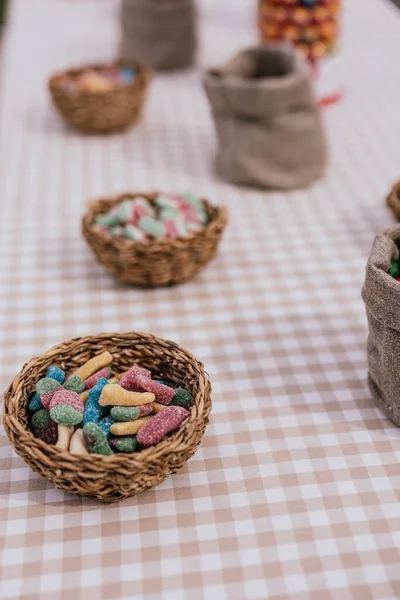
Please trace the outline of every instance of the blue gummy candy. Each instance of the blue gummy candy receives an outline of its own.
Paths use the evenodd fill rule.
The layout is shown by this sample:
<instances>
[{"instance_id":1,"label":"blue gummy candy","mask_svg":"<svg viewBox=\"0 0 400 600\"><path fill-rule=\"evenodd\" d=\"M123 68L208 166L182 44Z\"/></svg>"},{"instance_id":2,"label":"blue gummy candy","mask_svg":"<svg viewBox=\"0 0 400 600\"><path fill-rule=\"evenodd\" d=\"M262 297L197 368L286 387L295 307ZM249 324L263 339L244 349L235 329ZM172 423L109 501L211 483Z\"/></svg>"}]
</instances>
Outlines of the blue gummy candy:
<instances>
[{"instance_id":1,"label":"blue gummy candy","mask_svg":"<svg viewBox=\"0 0 400 600\"><path fill-rule=\"evenodd\" d=\"M36 392L31 396L31 397L28 402L28 407L29 411L34 412L35 412L43 408L44 408L41 402L40 397Z\"/></svg>"},{"instance_id":2,"label":"blue gummy candy","mask_svg":"<svg viewBox=\"0 0 400 600\"><path fill-rule=\"evenodd\" d=\"M101 407L99 404L99 399L103 389L108 383L107 378L100 378L96 383L91 389L87 400L84 408L83 423L82 421L83 426L90 422L97 423L106 415L108 411L108 407Z\"/></svg>"},{"instance_id":3,"label":"blue gummy candy","mask_svg":"<svg viewBox=\"0 0 400 600\"><path fill-rule=\"evenodd\" d=\"M171 387L168 383L162 380L154 380L158 383L162 385L167 385L165 386Z\"/></svg>"},{"instance_id":4,"label":"blue gummy candy","mask_svg":"<svg viewBox=\"0 0 400 600\"><path fill-rule=\"evenodd\" d=\"M50 366L48 370L47 369L46 377L54 379L60 383L60 384L64 383L65 375L64 371L55 365L51 365L53 366Z\"/></svg>"},{"instance_id":5,"label":"blue gummy candy","mask_svg":"<svg viewBox=\"0 0 400 600\"><path fill-rule=\"evenodd\" d=\"M98 423L98 425L102 430L108 438L110 435L110 429L112 425L117 421L110 416L112 415L108 415L100 420Z\"/></svg>"}]
</instances>

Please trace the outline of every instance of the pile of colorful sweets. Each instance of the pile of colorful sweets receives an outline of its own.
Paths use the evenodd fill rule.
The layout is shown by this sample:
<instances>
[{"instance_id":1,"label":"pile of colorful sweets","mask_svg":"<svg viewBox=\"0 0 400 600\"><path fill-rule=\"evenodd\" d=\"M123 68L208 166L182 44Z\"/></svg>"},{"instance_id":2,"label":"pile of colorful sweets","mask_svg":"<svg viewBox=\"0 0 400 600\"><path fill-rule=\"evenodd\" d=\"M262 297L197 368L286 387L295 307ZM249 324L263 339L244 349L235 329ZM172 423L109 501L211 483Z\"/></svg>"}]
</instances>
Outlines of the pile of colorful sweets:
<instances>
[{"instance_id":1,"label":"pile of colorful sweets","mask_svg":"<svg viewBox=\"0 0 400 600\"><path fill-rule=\"evenodd\" d=\"M75 372L66 378L65 373L56 365L51 366L44 377L36 383L36 392L28 401L31 429L34 435L43 441L74 454L93 454L110 455L120 452L131 453L156 445L171 433L177 430L190 415L192 396L190 392L181 388L176 389L162 381L152 379L150 371L135 365L122 374L112 376L111 367L113 356L106 351L88 361Z\"/></svg>"},{"instance_id":2,"label":"pile of colorful sweets","mask_svg":"<svg viewBox=\"0 0 400 600\"><path fill-rule=\"evenodd\" d=\"M158 239L182 238L200 230L207 224L208 218L205 206L202 200L192 193L186 193L182 195L176 195L158 194L153 205L145 197L127 198L117 205L109 212L98 216L95 220L96 226L110 235L142 242L148 242Z\"/></svg>"},{"instance_id":3,"label":"pile of colorful sweets","mask_svg":"<svg viewBox=\"0 0 400 600\"><path fill-rule=\"evenodd\" d=\"M263 39L268 41L285 40L295 44L300 53L312 62L334 51L336 47L339 31L339 21L341 9L341 0L261 0L259 12L259 28Z\"/></svg>"},{"instance_id":4,"label":"pile of colorful sweets","mask_svg":"<svg viewBox=\"0 0 400 600\"><path fill-rule=\"evenodd\" d=\"M72 93L77 93L83 91L94 93L102 93L110 91L122 86L132 84L136 77L136 69L125 66L122 67L112 66L94 69L92 68L84 70L77 75L63 74L58 77L56 82L59 88Z\"/></svg>"},{"instance_id":5,"label":"pile of colorful sweets","mask_svg":"<svg viewBox=\"0 0 400 600\"><path fill-rule=\"evenodd\" d=\"M398 281L400 281L400 255L398 259L391 259L390 268L389 266L388 272L392 277Z\"/></svg>"}]
</instances>

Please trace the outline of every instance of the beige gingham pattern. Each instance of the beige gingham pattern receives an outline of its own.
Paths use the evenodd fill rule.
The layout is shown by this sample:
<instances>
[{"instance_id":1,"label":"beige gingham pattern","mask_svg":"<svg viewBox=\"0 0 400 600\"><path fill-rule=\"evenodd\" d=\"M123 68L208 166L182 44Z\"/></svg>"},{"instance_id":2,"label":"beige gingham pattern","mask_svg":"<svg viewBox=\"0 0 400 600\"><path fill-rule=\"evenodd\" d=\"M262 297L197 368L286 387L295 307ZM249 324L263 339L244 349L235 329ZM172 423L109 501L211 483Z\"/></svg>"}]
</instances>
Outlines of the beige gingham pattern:
<instances>
[{"instance_id":1,"label":"beige gingham pattern","mask_svg":"<svg viewBox=\"0 0 400 600\"><path fill-rule=\"evenodd\" d=\"M347 1L342 70L347 99L325 113L332 154L327 178L308 190L285 194L238 189L217 180L210 164L216 140L198 71L156 76L142 125L123 136L86 137L65 129L51 107L46 89L47 76L55 69L112 55L117 45L117 4L112 0L14 0L4 50L0 98L0 344L1 386L6 387L25 361L66 338L105 331L145 330L179 342L204 362L214 387L212 418L199 451L181 472L140 497L111 506L63 494L32 472L12 450L2 429L0 435L0 595L1 599L48 600L266 600L388 600L400 598L400 433L374 406L366 386L366 321L360 293L365 263L375 233L393 222L383 198L400 173L399 100L400 13L386 0L351 0ZM192 283L171 289L143 291L117 284L98 266L80 236L80 218L88 198L133 189L193 190L229 207L232 217L217 259ZM201 0L202 66L218 63L255 37L255 0Z\"/></svg>"}]
</instances>

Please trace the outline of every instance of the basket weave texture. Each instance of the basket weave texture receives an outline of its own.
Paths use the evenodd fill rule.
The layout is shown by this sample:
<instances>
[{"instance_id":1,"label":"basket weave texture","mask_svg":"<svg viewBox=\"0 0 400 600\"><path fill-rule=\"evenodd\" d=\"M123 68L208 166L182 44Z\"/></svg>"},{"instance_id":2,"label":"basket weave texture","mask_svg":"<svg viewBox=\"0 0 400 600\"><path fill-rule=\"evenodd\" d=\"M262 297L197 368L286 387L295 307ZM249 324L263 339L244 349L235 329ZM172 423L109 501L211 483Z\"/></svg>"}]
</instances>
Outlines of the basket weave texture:
<instances>
[{"instance_id":1,"label":"basket weave texture","mask_svg":"<svg viewBox=\"0 0 400 600\"><path fill-rule=\"evenodd\" d=\"M57 81L61 75L76 76L88 69L98 69L105 65L91 64L78 69L71 69L61 73L54 74L49 81L49 89L55 106L66 122L71 126L82 131L90 133L109 133L126 129L134 124L140 119L150 77L150 70L135 61L119 60L114 66L135 68L137 74L132 84L120 85L112 90L100 93L95 93L88 90L80 90L72 93L58 86Z\"/></svg>"},{"instance_id":2,"label":"basket weave texture","mask_svg":"<svg viewBox=\"0 0 400 600\"><path fill-rule=\"evenodd\" d=\"M94 226L94 221L97 216L108 211L114 206L127 198L146 197L153 205L157 194L127 193L94 201L90 206L82 221L82 231L85 238L98 260L107 270L111 274L122 282L148 287L156 287L181 283L192 278L210 261L215 257L222 235L227 223L228 215L226 208L213 206L203 199L209 219L208 224L201 230L179 239L163 239L145 243L110 236L107 232L102 231Z\"/></svg>"},{"instance_id":3,"label":"basket weave texture","mask_svg":"<svg viewBox=\"0 0 400 600\"><path fill-rule=\"evenodd\" d=\"M400 220L400 180L393 185L393 186L387 198L387 203L396 217Z\"/></svg>"},{"instance_id":4,"label":"basket weave texture","mask_svg":"<svg viewBox=\"0 0 400 600\"><path fill-rule=\"evenodd\" d=\"M92 496L102 501L110 503L133 496L159 484L168 476L178 471L195 452L205 431L211 409L211 385L201 363L188 352L173 342L161 339L149 334L131 332L122 334L100 334L96 336L72 339L54 347L41 356L30 360L21 370L5 393L3 416L3 425L14 449L32 469L64 491L85 496ZM135 363L150 370L154 376L168 380L191 391L194 400L190 418L173 435L156 446L131 454L116 454L112 456L90 455L74 455L46 443L33 436L28 424L27 400L34 391L36 382L44 376L48 367L55 363L69 374L89 359L107 349L114 355L113 368L117 371L124 371Z\"/></svg>"}]
</instances>

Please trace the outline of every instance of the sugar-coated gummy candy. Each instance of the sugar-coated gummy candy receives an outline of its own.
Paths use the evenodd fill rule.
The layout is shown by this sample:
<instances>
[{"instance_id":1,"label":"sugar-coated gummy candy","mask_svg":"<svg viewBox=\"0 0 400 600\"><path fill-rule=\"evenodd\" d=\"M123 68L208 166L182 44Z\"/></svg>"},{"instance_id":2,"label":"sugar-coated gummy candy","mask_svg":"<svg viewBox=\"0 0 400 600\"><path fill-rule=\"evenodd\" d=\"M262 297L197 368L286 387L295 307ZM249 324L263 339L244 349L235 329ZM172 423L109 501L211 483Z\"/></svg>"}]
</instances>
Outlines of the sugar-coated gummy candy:
<instances>
[{"instance_id":1,"label":"sugar-coated gummy candy","mask_svg":"<svg viewBox=\"0 0 400 600\"><path fill-rule=\"evenodd\" d=\"M140 450L140 446L137 440L136 436L133 435L129 436L111 437L109 443L112 449L118 452L129 453L136 452Z\"/></svg>"},{"instance_id":2,"label":"sugar-coated gummy candy","mask_svg":"<svg viewBox=\"0 0 400 600\"><path fill-rule=\"evenodd\" d=\"M46 426L42 428L37 428L32 425L32 432L34 436L46 443L53 445L57 444L58 438L58 426L54 421L50 420Z\"/></svg>"},{"instance_id":3,"label":"sugar-coated gummy candy","mask_svg":"<svg viewBox=\"0 0 400 600\"><path fill-rule=\"evenodd\" d=\"M154 217L156 216L156 212L154 208L146 198L142 197L136 197L134 201L133 210L133 220L132 218L133 223L137 223L142 216L147 216Z\"/></svg>"},{"instance_id":4,"label":"sugar-coated gummy candy","mask_svg":"<svg viewBox=\"0 0 400 600\"><path fill-rule=\"evenodd\" d=\"M43 395L53 392L60 387L62 386L60 384L57 380L50 378L47 377L45 378L40 379L36 385L36 391L41 398L42 398Z\"/></svg>"},{"instance_id":5,"label":"sugar-coated gummy candy","mask_svg":"<svg viewBox=\"0 0 400 600\"><path fill-rule=\"evenodd\" d=\"M113 451L109 444L106 436L102 429L98 425L94 423L87 423L83 428L83 434L86 446L90 454L91 453L105 455L112 455Z\"/></svg>"},{"instance_id":6,"label":"sugar-coated gummy candy","mask_svg":"<svg viewBox=\"0 0 400 600\"><path fill-rule=\"evenodd\" d=\"M130 407L114 406L111 410L111 416L115 421L122 422L132 421L137 419L140 415L140 407ZM146 406L151 406L150 404Z\"/></svg>"},{"instance_id":7,"label":"sugar-coated gummy candy","mask_svg":"<svg viewBox=\"0 0 400 600\"><path fill-rule=\"evenodd\" d=\"M166 405L161 404L157 403L153 403L152 405L153 409L152 411L154 415L158 413L167 407L166 406Z\"/></svg>"},{"instance_id":8,"label":"sugar-coated gummy candy","mask_svg":"<svg viewBox=\"0 0 400 600\"><path fill-rule=\"evenodd\" d=\"M154 401L155 397L153 393L149 393L131 392L126 390L118 384L108 384L103 389L100 396L99 403L100 406L138 406L150 403Z\"/></svg>"},{"instance_id":9,"label":"sugar-coated gummy candy","mask_svg":"<svg viewBox=\"0 0 400 600\"><path fill-rule=\"evenodd\" d=\"M57 443L54 445L61 450L68 450L70 445L70 441L72 436L74 432L74 427L63 424L58 424L57 428L58 430L58 436Z\"/></svg>"},{"instance_id":10,"label":"sugar-coated gummy candy","mask_svg":"<svg viewBox=\"0 0 400 600\"><path fill-rule=\"evenodd\" d=\"M176 207L167 206L167 207L162 208L159 215L159 218L163 221L175 220L179 214L179 209Z\"/></svg>"},{"instance_id":11,"label":"sugar-coated gummy candy","mask_svg":"<svg viewBox=\"0 0 400 600\"><path fill-rule=\"evenodd\" d=\"M165 227L163 223L151 217L142 216L138 223L138 227L143 231L149 235L156 239L161 238L165 235Z\"/></svg>"},{"instance_id":12,"label":"sugar-coated gummy candy","mask_svg":"<svg viewBox=\"0 0 400 600\"><path fill-rule=\"evenodd\" d=\"M101 369L110 365L114 357L107 351L106 351L89 360L77 370L75 374L79 376L82 380L86 380L92 375Z\"/></svg>"},{"instance_id":13,"label":"sugar-coated gummy candy","mask_svg":"<svg viewBox=\"0 0 400 600\"><path fill-rule=\"evenodd\" d=\"M70 426L76 425L82 422L83 416L82 414L71 406L66 404L59 404L50 410L50 414L53 421L57 423L65 425Z\"/></svg>"},{"instance_id":14,"label":"sugar-coated gummy candy","mask_svg":"<svg viewBox=\"0 0 400 600\"><path fill-rule=\"evenodd\" d=\"M51 365L53 366L50 366L46 373L46 378L51 378L57 381L62 385L65 379L65 375L64 371L57 366L55 365Z\"/></svg>"},{"instance_id":15,"label":"sugar-coated gummy candy","mask_svg":"<svg viewBox=\"0 0 400 600\"><path fill-rule=\"evenodd\" d=\"M201 223L206 224L208 220L208 218L204 203L203 202L200 197L190 192L183 193L184 200L195 207L196 212L199 219Z\"/></svg>"},{"instance_id":16,"label":"sugar-coated gummy candy","mask_svg":"<svg viewBox=\"0 0 400 600\"><path fill-rule=\"evenodd\" d=\"M390 267L389 268L388 273L395 279L399 277L400 273L400 266L398 261L394 259L391 259Z\"/></svg>"},{"instance_id":17,"label":"sugar-coated gummy candy","mask_svg":"<svg viewBox=\"0 0 400 600\"><path fill-rule=\"evenodd\" d=\"M83 425L92 422L96 423L102 418L106 415L107 409L105 409L99 405L99 400L102 392L104 388L108 383L107 379L101 377L97 382L91 389L89 392L89 395L84 407Z\"/></svg>"},{"instance_id":18,"label":"sugar-coated gummy candy","mask_svg":"<svg viewBox=\"0 0 400 600\"><path fill-rule=\"evenodd\" d=\"M120 236L122 236L124 232L124 227L120 225L119 225L112 227L108 230L111 236L115 237Z\"/></svg>"},{"instance_id":19,"label":"sugar-coated gummy candy","mask_svg":"<svg viewBox=\"0 0 400 600\"><path fill-rule=\"evenodd\" d=\"M75 374L74 374L66 380L63 386L66 390L70 390L75 392L79 394L80 393L84 391L85 387L84 383L80 376Z\"/></svg>"},{"instance_id":20,"label":"sugar-coated gummy candy","mask_svg":"<svg viewBox=\"0 0 400 600\"><path fill-rule=\"evenodd\" d=\"M149 403L149 404L142 405L138 407L140 411L140 417L143 417L149 415L153 412L153 403Z\"/></svg>"},{"instance_id":21,"label":"sugar-coated gummy candy","mask_svg":"<svg viewBox=\"0 0 400 600\"><path fill-rule=\"evenodd\" d=\"M120 225L120 219L117 211L110 211L110 212L99 215L95 218L95 222L96 224L106 228L109 228Z\"/></svg>"},{"instance_id":22,"label":"sugar-coated gummy candy","mask_svg":"<svg viewBox=\"0 0 400 600\"><path fill-rule=\"evenodd\" d=\"M191 414L184 408L179 406L167 406L166 408L154 416L140 428L137 434L137 439L141 447L146 448L158 444L167 434L172 432L179 428L182 424Z\"/></svg>"},{"instance_id":23,"label":"sugar-coated gummy candy","mask_svg":"<svg viewBox=\"0 0 400 600\"><path fill-rule=\"evenodd\" d=\"M47 409L43 408L38 411L34 414L32 415L31 422L32 426L37 429L42 429L47 426L51 419L49 411Z\"/></svg>"},{"instance_id":24,"label":"sugar-coated gummy candy","mask_svg":"<svg viewBox=\"0 0 400 600\"><path fill-rule=\"evenodd\" d=\"M41 409L43 409L43 406L39 395L38 395L36 391L31 397L28 402L28 410L31 412L35 412Z\"/></svg>"},{"instance_id":25,"label":"sugar-coated gummy candy","mask_svg":"<svg viewBox=\"0 0 400 600\"><path fill-rule=\"evenodd\" d=\"M89 390L96 384L99 379L103 378L107 379L110 377L111 371L110 367L106 367L102 369L101 369L88 378L84 381L84 388L85 390Z\"/></svg>"},{"instance_id":26,"label":"sugar-coated gummy candy","mask_svg":"<svg viewBox=\"0 0 400 600\"><path fill-rule=\"evenodd\" d=\"M155 202L158 207L162 209L165 208L171 208L177 210L179 210L179 203L176 198L173 198L164 194L159 194L157 197Z\"/></svg>"},{"instance_id":27,"label":"sugar-coated gummy candy","mask_svg":"<svg viewBox=\"0 0 400 600\"><path fill-rule=\"evenodd\" d=\"M89 454L84 441L82 429L77 429L73 434L70 440L69 451L73 454Z\"/></svg>"},{"instance_id":28,"label":"sugar-coated gummy candy","mask_svg":"<svg viewBox=\"0 0 400 600\"><path fill-rule=\"evenodd\" d=\"M121 235L127 239L129 239L135 241L145 242L148 238L146 234L142 230L135 226L131 224L127 224L122 230Z\"/></svg>"},{"instance_id":29,"label":"sugar-coated gummy candy","mask_svg":"<svg viewBox=\"0 0 400 600\"><path fill-rule=\"evenodd\" d=\"M174 239L184 237L188 234L187 228L184 222L181 219L177 218L173 220L168 220L164 222L165 228L165 234L167 238Z\"/></svg>"},{"instance_id":30,"label":"sugar-coated gummy candy","mask_svg":"<svg viewBox=\"0 0 400 600\"><path fill-rule=\"evenodd\" d=\"M148 370L140 367L136 365L132 367L120 377L119 383L121 387L129 391L139 391L137 392L144 391L137 385L136 380L139 375L149 378L151 378L151 372Z\"/></svg>"},{"instance_id":31,"label":"sugar-coated gummy candy","mask_svg":"<svg viewBox=\"0 0 400 600\"><path fill-rule=\"evenodd\" d=\"M131 220L133 217L133 200L131 199L126 199L119 204L118 207L117 211L120 221L121 224Z\"/></svg>"},{"instance_id":32,"label":"sugar-coated gummy candy","mask_svg":"<svg viewBox=\"0 0 400 600\"><path fill-rule=\"evenodd\" d=\"M149 416L129 422L118 422L114 423L111 427L111 432L113 435L120 436L133 435L137 433L140 429L143 426L150 420L153 418Z\"/></svg>"},{"instance_id":33,"label":"sugar-coated gummy candy","mask_svg":"<svg viewBox=\"0 0 400 600\"><path fill-rule=\"evenodd\" d=\"M70 406L83 415L84 409L84 405L82 400L79 394L71 390L61 388L56 391L51 401L50 406L50 411L54 408L61 404L69 405Z\"/></svg>"},{"instance_id":34,"label":"sugar-coated gummy candy","mask_svg":"<svg viewBox=\"0 0 400 600\"><path fill-rule=\"evenodd\" d=\"M110 431L111 427L115 422L115 421L111 415L109 415L99 420L98 424L99 426L105 434L107 438L110 436Z\"/></svg>"},{"instance_id":35,"label":"sugar-coated gummy candy","mask_svg":"<svg viewBox=\"0 0 400 600\"><path fill-rule=\"evenodd\" d=\"M175 390L172 388L163 384L159 384L154 380L140 375L136 377L137 384L144 390L153 394L154 394L156 402L167 405L170 404L175 394Z\"/></svg>"},{"instance_id":36,"label":"sugar-coated gummy candy","mask_svg":"<svg viewBox=\"0 0 400 600\"><path fill-rule=\"evenodd\" d=\"M171 402L171 405L178 406L182 406L186 408L190 408L191 407L193 402L192 395L190 392L184 389L179 388L175 390L175 394Z\"/></svg>"}]
</instances>

